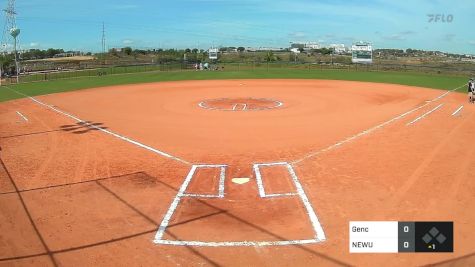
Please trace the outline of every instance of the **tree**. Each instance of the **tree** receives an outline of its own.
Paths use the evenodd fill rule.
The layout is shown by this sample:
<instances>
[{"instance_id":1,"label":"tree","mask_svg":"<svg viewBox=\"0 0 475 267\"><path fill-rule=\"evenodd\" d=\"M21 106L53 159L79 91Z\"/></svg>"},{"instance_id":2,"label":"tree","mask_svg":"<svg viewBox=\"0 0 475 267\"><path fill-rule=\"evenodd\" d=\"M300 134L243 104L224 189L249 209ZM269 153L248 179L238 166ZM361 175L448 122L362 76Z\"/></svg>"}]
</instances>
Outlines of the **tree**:
<instances>
[{"instance_id":1,"label":"tree","mask_svg":"<svg viewBox=\"0 0 475 267\"><path fill-rule=\"evenodd\" d=\"M274 61L276 61L276 57L272 51L268 51L265 56L265 61L269 62Z\"/></svg>"},{"instance_id":2,"label":"tree","mask_svg":"<svg viewBox=\"0 0 475 267\"><path fill-rule=\"evenodd\" d=\"M2 69L5 70L7 70L10 66L14 66L14 58L12 54L9 54L5 55L1 55L0 58L0 64L2 65Z\"/></svg>"},{"instance_id":3,"label":"tree","mask_svg":"<svg viewBox=\"0 0 475 267\"><path fill-rule=\"evenodd\" d=\"M147 50L140 49L136 49L132 52L135 54L139 54L146 55L147 54Z\"/></svg>"},{"instance_id":4,"label":"tree","mask_svg":"<svg viewBox=\"0 0 475 267\"><path fill-rule=\"evenodd\" d=\"M196 48L195 47L192 51L192 53L196 53L194 54L198 53L199 50Z\"/></svg>"},{"instance_id":5,"label":"tree","mask_svg":"<svg viewBox=\"0 0 475 267\"><path fill-rule=\"evenodd\" d=\"M58 54L63 53L64 53L64 50L62 49L57 49L49 48L46 52L46 57L51 58Z\"/></svg>"},{"instance_id":6,"label":"tree","mask_svg":"<svg viewBox=\"0 0 475 267\"><path fill-rule=\"evenodd\" d=\"M130 47L127 47L123 48L124 53L127 55L131 55L132 53L132 48Z\"/></svg>"},{"instance_id":7,"label":"tree","mask_svg":"<svg viewBox=\"0 0 475 267\"><path fill-rule=\"evenodd\" d=\"M109 54L113 55L114 56L118 56L117 50L114 48L113 48L109 50Z\"/></svg>"},{"instance_id":8,"label":"tree","mask_svg":"<svg viewBox=\"0 0 475 267\"><path fill-rule=\"evenodd\" d=\"M245 50L245 48L243 47L238 47L237 50L239 52L244 52Z\"/></svg>"},{"instance_id":9,"label":"tree","mask_svg":"<svg viewBox=\"0 0 475 267\"><path fill-rule=\"evenodd\" d=\"M191 53L191 49L187 48L186 50L185 48L185 53Z\"/></svg>"}]
</instances>

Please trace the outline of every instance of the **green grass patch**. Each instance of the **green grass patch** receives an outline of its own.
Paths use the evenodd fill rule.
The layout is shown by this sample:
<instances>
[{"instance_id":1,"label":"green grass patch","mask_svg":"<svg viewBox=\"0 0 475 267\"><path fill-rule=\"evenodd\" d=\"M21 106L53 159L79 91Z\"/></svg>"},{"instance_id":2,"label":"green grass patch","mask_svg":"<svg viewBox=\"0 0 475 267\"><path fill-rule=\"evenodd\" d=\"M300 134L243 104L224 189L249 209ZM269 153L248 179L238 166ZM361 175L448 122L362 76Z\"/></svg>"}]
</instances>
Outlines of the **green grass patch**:
<instances>
[{"instance_id":1,"label":"green grass patch","mask_svg":"<svg viewBox=\"0 0 475 267\"><path fill-rule=\"evenodd\" d=\"M84 77L29 83L8 86L27 95L33 96L63 92L88 88L116 85L166 81L195 80L230 79L320 79L343 80L388 83L424 87L438 89L452 89L466 83L467 79L463 77L443 76L434 74L430 75L426 74L401 72L378 72L335 70L298 69L280 68L273 68L267 69L265 67L247 70L232 71L228 70L222 71L183 71L153 72L125 74ZM24 97L4 88L0 87L0 102ZM467 89L461 88L460 92Z\"/></svg>"}]
</instances>

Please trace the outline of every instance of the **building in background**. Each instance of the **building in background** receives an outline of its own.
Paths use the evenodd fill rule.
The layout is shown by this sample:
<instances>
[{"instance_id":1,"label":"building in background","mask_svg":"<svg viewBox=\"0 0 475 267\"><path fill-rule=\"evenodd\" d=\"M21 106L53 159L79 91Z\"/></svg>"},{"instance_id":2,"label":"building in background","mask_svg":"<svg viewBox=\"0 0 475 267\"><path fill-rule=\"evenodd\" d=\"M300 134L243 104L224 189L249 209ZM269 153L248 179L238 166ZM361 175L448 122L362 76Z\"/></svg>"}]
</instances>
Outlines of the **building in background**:
<instances>
[{"instance_id":1,"label":"building in background","mask_svg":"<svg viewBox=\"0 0 475 267\"><path fill-rule=\"evenodd\" d=\"M294 48L298 49L302 49L306 51L314 49L319 49L323 47L317 42L292 42L289 44L291 44L290 48L292 49Z\"/></svg>"},{"instance_id":2,"label":"building in background","mask_svg":"<svg viewBox=\"0 0 475 267\"><path fill-rule=\"evenodd\" d=\"M331 44L330 43L329 48L333 49L334 53L339 54L345 54L347 51L347 49L345 45L343 44Z\"/></svg>"},{"instance_id":3,"label":"building in background","mask_svg":"<svg viewBox=\"0 0 475 267\"><path fill-rule=\"evenodd\" d=\"M291 48L290 51L296 54L299 54L300 52L299 48Z\"/></svg>"},{"instance_id":4,"label":"building in background","mask_svg":"<svg viewBox=\"0 0 475 267\"><path fill-rule=\"evenodd\" d=\"M56 58L71 57L79 56L82 56L83 54L82 52L78 51L69 51L67 52L56 54L52 57Z\"/></svg>"},{"instance_id":5,"label":"building in background","mask_svg":"<svg viewBox=\"0 0 475 267\"><path fill-rule=\"evenodd\" d=\"M355 63L371 64L372 63L372 59L373 49L372 44L368 42L364 42L360 41L353 44L351 48L352 56L352 62Z\"/></svg>"}]
</instances>

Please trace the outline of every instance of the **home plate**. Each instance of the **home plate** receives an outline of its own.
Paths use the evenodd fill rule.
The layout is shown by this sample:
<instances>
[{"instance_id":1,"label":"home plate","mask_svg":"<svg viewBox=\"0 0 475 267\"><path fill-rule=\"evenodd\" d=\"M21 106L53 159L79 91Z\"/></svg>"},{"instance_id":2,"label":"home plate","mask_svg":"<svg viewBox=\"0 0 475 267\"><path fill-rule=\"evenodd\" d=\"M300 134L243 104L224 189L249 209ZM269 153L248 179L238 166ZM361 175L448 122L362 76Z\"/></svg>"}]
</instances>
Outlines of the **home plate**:
<instances>
[{"instance_id":1,"label":"home plate","mask_svg":"<svg viewBox=\"0 0 475 267\"><path fill-rule=\"evenodd\" d=\"M248 183L250 180L250 178L233 178L232 181L233 183L240 184L240 185L243 184Z\"/></svg>"}]
</instances>

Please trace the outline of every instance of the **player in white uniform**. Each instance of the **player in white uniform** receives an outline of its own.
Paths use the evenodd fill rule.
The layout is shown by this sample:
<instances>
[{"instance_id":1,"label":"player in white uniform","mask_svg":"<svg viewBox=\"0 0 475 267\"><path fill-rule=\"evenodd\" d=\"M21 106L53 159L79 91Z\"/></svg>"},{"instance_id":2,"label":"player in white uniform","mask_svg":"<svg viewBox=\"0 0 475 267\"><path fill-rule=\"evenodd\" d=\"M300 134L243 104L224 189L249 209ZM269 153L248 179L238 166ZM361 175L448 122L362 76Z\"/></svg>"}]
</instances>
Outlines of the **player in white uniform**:
<instances>
[{"instance_id":1,"label":"player in white uniform","mask_svg":"<svg viewBox=\"0 0 475 267\"><path fill-rule=\"evenodd\" d=\"M475 86L475 82L473 78L471 78L468 83L468 89L469 101L470 103L474 103L475 99L474 100Z\"/></svg>"}]
</instances>

